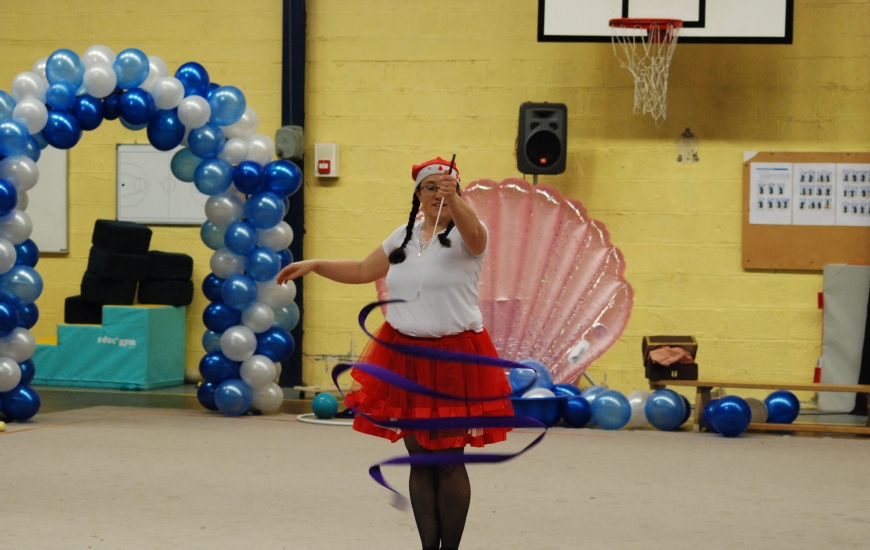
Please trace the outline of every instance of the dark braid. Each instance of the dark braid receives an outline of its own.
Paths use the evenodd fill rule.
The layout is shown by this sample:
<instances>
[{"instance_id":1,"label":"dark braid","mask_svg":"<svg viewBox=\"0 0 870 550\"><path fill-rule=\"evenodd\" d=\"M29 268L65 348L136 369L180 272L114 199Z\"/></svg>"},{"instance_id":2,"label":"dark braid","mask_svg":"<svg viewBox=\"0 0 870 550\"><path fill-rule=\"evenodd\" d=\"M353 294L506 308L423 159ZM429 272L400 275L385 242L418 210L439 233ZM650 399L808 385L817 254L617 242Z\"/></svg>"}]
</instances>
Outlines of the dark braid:
<instances>
[{"instance_id":1,"label":"dark braid","mask_svg":"<svg viewBox=\"0 0 870 550\"><path fill-rule=\"evenodd\" d=\"M442 233L438 234L438 239L441 245L446 248L451 248L451 240L447 236L451 230L455 227L455 225L452 219L448 224L446 228Z\"/></svg>"},{"instance_id":2,"label":"dark braid","mask_svg":"<svg viewBox=\"0 0 870 550\"><path fill-rule=\"evenodd\" d=\"M412 237L413 228L420 204L419 199L415 191L412 201L412 208L410 214L408 223L406 227L406 233L405 238L401 246L395 249L389 254L388 259L391 264L398 264L403 262L406 258L405 251L404 252L405 247Z\"/></svg>"}]
</instances>

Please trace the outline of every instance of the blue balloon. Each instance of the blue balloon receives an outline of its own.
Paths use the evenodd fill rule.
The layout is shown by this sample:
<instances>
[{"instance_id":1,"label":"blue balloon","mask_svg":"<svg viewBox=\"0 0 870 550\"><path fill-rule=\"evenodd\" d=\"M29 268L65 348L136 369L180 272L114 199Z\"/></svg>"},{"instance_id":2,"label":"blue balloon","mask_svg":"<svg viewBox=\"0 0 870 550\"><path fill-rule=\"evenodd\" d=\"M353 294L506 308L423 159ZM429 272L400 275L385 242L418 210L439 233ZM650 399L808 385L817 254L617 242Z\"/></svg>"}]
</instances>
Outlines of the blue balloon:
<instances>
[{"instance_id":1,"label":"blue balloon","mask_svg":"<svg viewBox=\"0 0 870 550\"><path fill-rule=\"evenodd\" d=\"M226 380L239 377L241 362L233 361L226 357L219 349L208 353L201 359L199 366L200 373L204 380L215 384L219 384Z\"/></svg>"},{"instance_id":2,"label":"blue balloon","mask_svg":"<svg viewBox=\"0 0 870 550\"><path fill-rule=\"evenodd\" d=\"M196 169L203 160L192 153L189 148L183 148L174 154L170 164L171 171L176 178L184 182L193 182Z\"/></svg>"},{"instance_id":3,"label":"blue balloon","mask_svg":"<svg viewBox=\"0 0 870 550\"><path fill-rule=\"evenodd\" d=\"M521 364L532 367L535 371L536 375L536 380L532 386L528 389L539 388L552 389L553 385L552 377L546 366L536 360L530 359L525 359L518 361Z\"/></svg>"},{"instance_id":4,"label":"blue balloon","mask_svg":"<svg viewBox=\"0 0 870 550\"><path fill-rule=\"evenodd\" d=\"M114 120L120 117L120 113L119 106L122 93L117 88L116 91L107 96L102 100L104 111L104 116L106 120Z\"/></svg>"},{"instance_id":5,"label":"blue balloon","mask_svg":"<svg viewBox=\"0 0 870 550\"><path fill-rule=\"evenodd\" d=\"M222 287L221 294L224 303L235 310L242 311L250 307L257 299L258 290L255 282L249 276L245 275L235 274L227 278Z\"/></svg>"},{"instance_id":6,"label":"blue balloon","mask_svg":"<svg viewBox=\"0 0 870 550\"><path fill-rule=\"evenodd\" d=\"M322 419L331 419L336 415L338 408L338 401L334 396L328 393L318 393L312 401L312 411L317 418Z\"/></svg>"},{"instance_id":7,"label":"blue balloon","mask_svg":"<svg viewBox=\"0 0 870 550\"><path fill-rule=\"evenodd\" d=\"M146 55L140 50L133 48L129 48L118 53L113 65L113 69L117 77L117 86L125 90L137 87L144 83L147 78L150 71L150 63Z\"/></svg>"},{"instance_id":8,"label":"blue balloon","mask_svg":"<svg viewBox=\"0 0 870 550\"><path fill-rule=\"evenodd\" d=\"M285 197L293 194L301 187L302 181L302 174L298 167L293 163L287 160L277 160L269 163L264 167L265 190L270 191L281 197Z\"/></svg>"},{"instance_id":9,"label":"blue balloon","mask_svg":"<svg viewBox=\"0 0 870 550\"><path fill-rule=\"evenodd\" d=\"M76 98L72 108L72 113L84 131L92 131L101 125L105 115L105 110L103 101L88 94L83 94Z\"/></svg>"},{"instance_id":10,"label":"blue balloon","mask_svg":"<svg viewBox=\"0 0 870 550\"><path fill-rule=\"evenodd\" d=\"M28 139L25 149L22 154L26 156L37 163L41 155L41 148L39 142L31 135Z\"/></svg>"},{"instance_id":11,"label":"blue balloon","mask_svg":"<svg viewBox=\"0 0 870 550\"><path fill-rule=\"evenodd\" d=\"M18 195L16 187L10 182L4 179L0 179L0 216L5 216L12 212L17 204Z\"/></svg>"},{"instance_id":12,"label":"blue balloon","mask_svg":"<svg viewBox=\"0 0 870 550\"><path fill-rule=\"evenodd\" d=\"M224 414L228 416L238 416L247 412L250 408L253 401L253 393L251 389L245 382L240 379L232 379L224 382L219 385L215 393L215 403L218 409Z\"/></svg>"},{"instance_id":13,"label":"blue balloon","mask_svg":"<svg viewBox=\"0 0 870 550\"><path fill-rule=\"evenodd\" d=\"M2 394L2 412L11 420L21 422L28 420L36 415L40 407L40 399L36 391L26 385L20 384L13 389Z\"/></svg>"},{"instance_id":14,"label":"blue balloon","mask_svg":"<svg viewBox=\"0 0 870 550\"><path fill-rule=\"evenodd\" d=\"M209 85L209 77L208 73L204 67L198 63L194 62L189 62L180 66L177 70L174 76L182 82L186 97L193 95L198 95L203 97L207 97Z\"/></svg>"},{"instance_id":15,"label":"blue balloon","mask_svg":"<svg viewBox=\"0 0 870 550\"><path fill-rule=\"evenodd\" d=\"M217 250L225 246L224 239L225 230L212 222L208 221L202 225L200 230L201 238L208 248L213 250Z\"/></svg>"},{"instance_id":16,"label":"blue balloon","mask_svg":"<svg viewBox=\"0 0 870 550\"><path fill-rule=\"evenodd\" d=\"M273 326L281 328L289 333L291 331L295 328L298 323L300 316L299 308L295 302L291 302L289 305L273 310L275 319Z\"/></svg>"},{"instance_id":17,"label":"blue balloon","mask_svg":"<svg viewBox=\"0 0 870 550\"><path fill-rule=\"evenodd\" d=\"M129 122L122 117L120 119L121 125L130 130L135 131L139 131L147 128L147 123L139 124L133 124Z\"/></svg>"},{"instance_id":18,"label":"blue balloon","mask_svg":"<svg viewBox=\"0 0 870 550\"><path fill-rule=\"evenodd\" d=\"M15 303L3 300L4 301L0 301L0 337L8 336L15 328L18 328L19 322L18 312Z\"/></svg>"},{"instance_id":19,"label":"blue balloon","mask_svg":"<svg viewBox=\"0 0 870 550\"><path fill-rule=\"evenodd\" d=\"M208 274L202 282L202 289L203 293L208 300L212 302L219 302L221 299L221 292L225 279L219 277L213 273Z\"/></svg>"},{"instance_id":20,"label":"blue balloon","mask_svg":"<svg viewBox=\"0 0 870 550\"><path fill-rule=\"evenodd\" d=\"M154 148L163 151L169 151L180 145L184 138L185 128L178 117L176 108L166 110L158 110L151 118L148 123L147 130L147 134L149 141Z\"/></svg>"},{"instance_id":21,"label":"blue balloon","mask_svg":"<svg viewBox=\"0 0 870 550\"><path fill-rule=\"evenodd\" d=\"M76 99L76 94L77 88L66 82L58 82L48 87L46 91L46 97L45 104L56 110L69 110L73 105Z\"/></svg>"},{"instance_id":22,"label":"blue balloon","mask_svg":"<svg viewBox=\"0 0 870 550\"><path fill-rule=\"evenodd\" d=\"M216 385L210 382L204 381L197 387L197 399L202 406L208 410L214 411L218 411L218 407L215 403L215 394L217 387Z\"/></svg>"},{"instance_id":23,"label":"blue balloon","mask_svg":"<svg viewBox=\"0 0 870 550\"><path fill-rule=\"evenodd\" d=\"M233 169L231 164L224 159L210 158L201 162L195 170L193 180L196 187L203 194L211 196L219 194L227 191L232 183L232 177Z\"/></svg>"},{"instance_id":24,"label":"blue balloon","mask_svg":"<svg viewBox=\"0 0 870 550\"><path fill-rule=\"evenodd\" d=\"M264 186L264 179L263 166L257 162L251 161L243 161L234 168L233 181L237 189L241 192L248 195L254 194L263 190Z\"/></svg>"},{"instance_id":25,"label":"blue balloon","mask_svg":"<svg viewBox=\"0 0 870 550\"><path fill-rule=\"evenodd\" d=\"M21 265L14 265L10 270L0 276L0 300L5 300L13 303L28 304L32 303L41 295L43 288L43 282L41 277L37 271L29 266Z\"/></svg>"},{"instance_id":26,"label":"blue balloon","mask_svg":"<svg viewBox=\"0 0 870 550\"><path fill-rule=\"evenodd\" d=\"M224 238L225 247L233 253L241 256L245 256L256 248L259 236L256 228L244 221L239 221L230 225L227 229Z\"/></svg>"},{"instance_id":27,"label":"blue balloon","mask_svg":"<svg viewBox=\"0 0 870 550\"><path fill-rule=\"evenodd\" d=\"M244 208L245 219L250 223L259 229L267 229L275 226L282 220L284 213L283 203L280 197L273 193L268 191L253 194L245 203Z\"/></svg>"},{"instance_id":28,"label":"blue balloon","mask_svg":"<svg viewBox=\"0 0 870 550\"><path fill-rule=\"evenodd\" d=\"M211 123L207 123L199 128L192 129L188 135L188 144L191 151L199 158L206 159L216 158L220 154L224 147L226 140L222 130L217 126Z\"/></svg>"},{"instance_id":29,"label":"blue balloon","mask_svg":"<svg viewBox=\"0 0 870 550\"><path fill-rule=\"evenodd\" d=\"M35 376L35 365L31 358L25 361L18 364L21 371L21 379L19 383L20 385L25 386L30 385Z\"/></svg>"},{"instance_id":30,"label":"blue balloon","mask_svg":"<svg viewBox=\"0 0 870 550\"><path fill-rule=\"evenodd\" d=\"M58 149L70 149L78 143L82 135L82 129L78 121L71 113L62 111L51 111L48 115L48 121L42 131L43 136L50 145Z\"/></svg>"},{"instance_id":31,"label":"blue balloon","mask_svg":"<svg viewBox=\"0 0 870 550\"><path fill-rule=\"evenodd\" d=\"M765 399L764 402L768 410L768 423L786 424L792 423L797 417L800 411L800 403L796 396L791 392L784 390L777 390L768 395Z\"/></svg>"},{"instance_id":32,"label":"blue balloon","mask_svg":"<svg viewBox=\"0 0 870 550\"><path fill-rule=\"evenodd\" d=\"M714 425L713 421L715 414L720 402L720 399L713 399L706 404L702 412L702 419L707 431L714 433L718 433Z\"/></svg>"},{"instance_id":33,"label":"blue balloon","mask_svg":"<svg viewBox=\"0 0 870 550\"><path fill-rule=\"evenodd\" d=\"M214 302L205 307L203 314L203 320L206 328L215 332L222 333L229 328L241 324L241 312L232 308L221 302Z\"/></svg>"},{"instance_id":34,"label":"blue balloon","mask_svg":"<svg viewBox=\"0 0 870 550\"><path fill-rule=\"evenodd\" d=\"M590 404L584 397L578 396L571 396L566 399L563 408L562 416L565 422L570 426L576 428L581 428L587 425L592 420L592 409Z\"/></svg>"},{"instance_id":35,"label":"blue balloon","mask_svg":"<svg viewBox=\"0 0 870 550\"><path fill-rule=\"evenodd\" d=\"M39 260L39 255L40 253L37 245L32 239L28 239L14 246L16 253L16 260L15 265L24 265L32 268L36 266Z\"/></svg>"},{"instance_id":36,"label":"blue balloon","mask_svg":"<svg viewBox=\"0 0 870 550\"><path fill-rule=\"evenodd\" d=\"M684 416L680 425L684 424L691 416L691 404L687 397L681 394L680 395L684 404L685 410Z\"/></svg>"},{"instance_id":37,"label":"blue balloon","mask_svg":"<svg viewBox=\"0 0 870 550\"><path fill-rule=\"evenodd\" d=\"M220 340L222 335L213 331L207 330L203 332L202 341L202 345L207 354L208 353L221 350L220 345Z\"/></svg>"},{"instance_id":38,"label":"blue balloon","mask_svg":"<svg viewBox=\"0 0 870 550\"><path fill-rule=\"evenodd\" d=\"M0 90L0 121L11 119L16 102L11 95L4 91Z\"/></svg>"},{"instance_id":39,"label":"blue balloon","mask_svg":"<svg viewBox=\"0 0 870 550\"><path fill-rule=\"evenodd\" d=\"M25 151L28 142L29 132L25 126L21 123L11 119L0 121L0 155L7 157L19 155Z\"/></svg>"},{"instance_id":40,"label":"blue balloon","mask_svg":"<svg viewBox=\"0 0 870 550\"><path fill-rule=\"evenodd\" d=\"M215 92L215 91L221 87L220 84L215 83L211 81L208 85L208 90L206 95L206 99L209 100L211 99Z\"/></svg>"},{"instance_id":41,"label":"blue balloon","mask_svg":"<svg viewBox=\"0 0 870 550\"><path fill-rule=\"evenodd\" d=\"M29 304L16 304L16 309L17 307L19 321L18 326L22 328L29 329L36 325L39 317L39 309L35 303Z\"/></svg>"},{"instance_id":42,"label":"blue balloon","mask_svg":"<svg viewBox=\"0 0 870 550\"><path fill-rule=\"evenodd\" d=\"M618 391L612 390L607 390L598 394L594 401L591 403L592 413L595 422L603 428L609 430L617 430L625 426L628 422L631 416L631 407L626 397Z\"/></svg>"},{"instance_id":43,"label":"blue balloon","mask_svg":"<svg viewBox=\"0 0 870 550\"><path fill-rule=\"evenodd\" d=\"M228 126L240 120L246 109L246 100L244 94L237 88L233 86L223 86L214 90L207 92L207 100L211 108L210 122L219 126Z\"/></svg>"},{"instance_id":44,"label":"blue balloon","mask_svg":"<svg viewBox=\"0 0 870 550\"><path fill-rule=\"evenodd\" d=\"M581 391L581 396L585 398L590 404L593 403L597 396L602 392L606 391L606 388L599 386L590 386Z\"/></svg>"},{"instance_id":45,"label":"blue balloon","mask_svg":"<svg viewBox=\"0 0 870 550\"><path fill-rule=\"evenodd\" d=\"M581 396L581 390L576 386L572 384L567 384L563 383L561 384L554 384L552 390L556 396Z\"/></svg>"},{"instance_id":46,"label":"blue balloon","mask_svg":"<svg viewBox=\"0 0 870 550\"><path fill-rule=\"evenodd\" d=\"M750 422L751 415L751 411L747 403L741 398L737 396L727 396L719 400L719 404L712 416L712 421L716 431L725 437L736 437L743 433L747 428Z\"/></svg>"},{"instance_id":47,"label":"blue balloon","mask_svg":"<svg viewBox=\"0 0 870 550\"><path fill-rule=\"evenodd\" d=\"M667 431L672 430L681 425L685 412L685 406L679 394L669 389L660 389L653 392L649 397L645 406L645 413L650 424L660 430Z\"/></svg>"},{"instance_id":48,"label":"blue balloon","mask_svg":"<svg viewBox=\"0 0 870 550\"><path fill-rule=\"evenodd\" d=\"M254 354L264 355L273 361L282 361L291 355L294 349L295 345L293 338L288 332L280 328L274 326L261 333L256 334L257 344Z\"/></svg>"},{"instance_id":49,"label":"blue balloon","mask_svg":"<svg viewBox=\"0 0 870 550\"><path fill-rule=\"evenodd\" d=\"M509 383L513 392L525 393L527 391L534 388L534 385L537 381L536 371L531 368L514 367L509 372L508 377Z\"/></svg>"},{"instance_id":50,"label":"blue balloon","mask_svg":"<svg viewBox=\"0 0 870 550\"><path fill-rule=\"evenodd\" d=\"M124 93L121 97L119 104L119 111L122 119L132 125L136 126L148 123L157 110L153 98L150 93L140 88L132 88Z\"/></svg>"},{"instance_id":51,"label":"blue balloon","mask_svg":"<svg viewBox=\"0 0 870 550\"><path fill-rule=\"evenodd\" d=\"M281 269L294 262L293 256L289 249L284 249L280 251L279 250L278 255L280 260L281 266L280 264Z\"/></svg>"},{"instance_id":52,"label":"blue balloon","mask_svg":"<svg viewBox=\"0 0 870 550\"><path fill-rule=\"evenodd\" d=\"M39 145L40 149L43 150L47 147L48 147L48 143L47 142L42 134L41 130L40 132L31 135L32 138L36 140Z\"/></svg>"},{"instance_id":53,"label":"blue balloon","mask_svg":"<svg viewBox=\"0 0 870 550\"><path fill-rule=\"evenodd\" d=\"M85 68L79 56L71 50L67 49L59 49L51 54L46 60L45 75L50 85L54 85L57 83L65 83L70 85L74 92L82 85Z\"/></svg>"},{"instance_id":54,"label":"blue balloon","mask_svg":"<svg viewBox=\"0 0 870 550\"><path fill-rule=\"evenodd\" d=\"M246 255L245 260L245 272L254 280L260 282L266 282L271 280L277 275L281 268L279 256L272 250L265 247L257 247Z\"/></svg>"}]
</instances>

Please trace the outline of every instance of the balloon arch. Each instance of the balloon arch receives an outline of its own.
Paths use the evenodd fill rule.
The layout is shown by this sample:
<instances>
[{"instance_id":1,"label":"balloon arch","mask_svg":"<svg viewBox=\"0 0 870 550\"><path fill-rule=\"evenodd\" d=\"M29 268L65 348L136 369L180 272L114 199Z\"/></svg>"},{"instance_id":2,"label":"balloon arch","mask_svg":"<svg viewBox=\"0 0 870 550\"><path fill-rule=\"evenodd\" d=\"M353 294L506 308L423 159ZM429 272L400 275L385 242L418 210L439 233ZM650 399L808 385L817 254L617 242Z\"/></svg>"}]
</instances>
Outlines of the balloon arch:
<instances>
[{"instance_id":1,"label":"balloon arch","mask_svg":"<svg viewBox=\"0 0 870 550\"><path fill-rule=\"evenodd\" d=\"M294 284L278 285L275 279L281 268L293 260L288 249L294 234L284 219L289 205L288 197L301 187L301 172L292 162L274 159L275 145L268 136L257 133L259 118L238 88L211 83L206 69L195 61L182 64L171 77L165 61L132 48L115 54L108 46L94 45L81 56L62 48L13 78L11 94L0 90L0 367L0 404L7 419L23 422L38 413L39 396L29 385L36 371L31 358L37 345L30 330L39 318L36 303L44 284L35 268L40 252L29 237L33 226L26 212L28 191L39 181L37 162L45 146L68 150L77 144L84 131L95 130L105 120L116 120L131 130L146 130L150 144L158 150L169 151L184 146L173 155L170 168L177 179L192 183L208 197L205 209L207 220L200 229L203 242L214 251L202 289L210 303L202 314L206 330L201 341L206 352L199 365L204 382L198 387L198 400L206 408L237 416L253 407L263 412L277 411L284 394L276 383L281 361L291 354L295 343L289 333L299 320Z\"/></svg>"}]
</instances>

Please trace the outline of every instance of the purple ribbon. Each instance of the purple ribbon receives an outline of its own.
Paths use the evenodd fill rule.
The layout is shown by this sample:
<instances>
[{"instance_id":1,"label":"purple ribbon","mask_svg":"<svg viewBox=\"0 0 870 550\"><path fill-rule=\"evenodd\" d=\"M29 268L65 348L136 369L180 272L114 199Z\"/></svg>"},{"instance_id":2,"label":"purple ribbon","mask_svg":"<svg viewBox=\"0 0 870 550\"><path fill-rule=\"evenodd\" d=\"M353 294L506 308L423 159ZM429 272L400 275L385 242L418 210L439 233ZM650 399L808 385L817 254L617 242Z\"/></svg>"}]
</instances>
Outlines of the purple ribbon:
<instances>
[{"instance_id":1,"label":"purple ribbon","mask_svg":"<svg viewBox=\"0 0 870 550\"><path fill-rule=\"evenodd\" d=\"M350 406L354 413L379 426L389 429L412 430L467 430L475 428L542 428L543 432L527 446L515 453L421 453L397 457L380 462L369 468L369 474L376 482L393 492L396 507L407 508L407 499L389 485L381 473L381 466L393 465L432 466L477 463L500 463L518 457L537 445L545 437L547 426L534 418L523 416L479 416L421 419L406 419L388 420L376 419ZM535 369L520 363L493 357L387 342L378 338L366 329L365 322L372 310L386 304L406 302L404 300L390 300L368 304L359 312L358 323L367 336L381 345L405 355L441 361L457 362L486 367ZM332 371L332 378L338 389L338 376L351 369L355 368L388 384L409 392L435 398L471 402L480 402L500 400L521 395L533 384L534 380L524 387L507 394L479 397L459 396L439 392L376 365L364 363L337 364Z\"/></svg>"}]
</instances>

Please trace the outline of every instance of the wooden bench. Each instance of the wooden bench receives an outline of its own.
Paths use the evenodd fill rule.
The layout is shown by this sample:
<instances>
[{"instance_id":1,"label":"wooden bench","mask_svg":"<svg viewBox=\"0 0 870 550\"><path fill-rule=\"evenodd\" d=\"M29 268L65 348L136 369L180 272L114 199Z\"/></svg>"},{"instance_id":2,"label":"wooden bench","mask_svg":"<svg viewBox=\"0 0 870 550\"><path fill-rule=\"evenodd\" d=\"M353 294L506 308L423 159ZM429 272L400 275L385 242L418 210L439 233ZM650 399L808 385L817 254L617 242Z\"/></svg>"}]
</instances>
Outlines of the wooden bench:
<instances>
[{"instance_id":1,"label":"wooden bench","mask_svg":"<svg viewBox=\"0 0 870 550\"><path fill-rule=\"evenodd\" d=\"M868 413L870 413L870 385L848 384L792 383L783 384L779 383L745 382L701 380L650 380L650 386L652 390L673 386L697 387L693 427L696 432L706 428L702 414L705 407L711 400L711 392L714 387L744 389L779 390L786 390L820 392L840 392L863 393L868 396ZM870 435L870 414L868 414L868 420L865 426L815 423L811 424L805 423L780 424L768 423L750 423L748 429L760 431L777 431L855 434Z\"/></svg>"}]
</instances>

